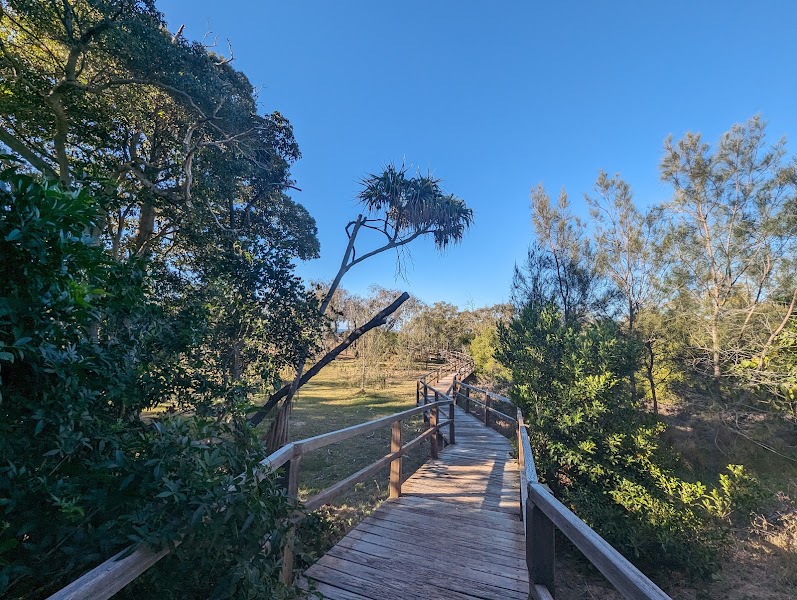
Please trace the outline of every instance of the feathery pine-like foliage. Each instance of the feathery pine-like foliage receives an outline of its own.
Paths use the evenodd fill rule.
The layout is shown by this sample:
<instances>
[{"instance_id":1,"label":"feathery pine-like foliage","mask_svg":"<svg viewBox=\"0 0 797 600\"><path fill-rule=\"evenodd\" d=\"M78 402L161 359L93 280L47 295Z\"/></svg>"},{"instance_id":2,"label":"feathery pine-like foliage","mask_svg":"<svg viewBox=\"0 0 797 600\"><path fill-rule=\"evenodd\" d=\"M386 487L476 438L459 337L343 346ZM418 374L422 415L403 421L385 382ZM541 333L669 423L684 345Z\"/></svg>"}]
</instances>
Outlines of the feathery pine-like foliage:
<instances>
[{"instance_id":1,"label":"feathery pine-like foliage","mask_svg":"<svg viewBox=\"0 0 797 600\"><path fill-rule=\"evenodd\" d=\"M642 354L639 342L623 333L613 321L581 322L564 319L562 311L552 303L527 302L513 321L499 327L498 359L512 370L512 396L525 413L538 472L558 497L571 506L578 515L628 557L657 569L676 568L702 577L711 571L724 530L720 522L743 500L756 493L754 484L741 467L731 466L719 489L711 490L699 482L690 483L675 476L670 466L672 460L660 447L659 436L664 428L651 416L642 414L623 383L638 365Z\"/></svg>"}]
</instances>

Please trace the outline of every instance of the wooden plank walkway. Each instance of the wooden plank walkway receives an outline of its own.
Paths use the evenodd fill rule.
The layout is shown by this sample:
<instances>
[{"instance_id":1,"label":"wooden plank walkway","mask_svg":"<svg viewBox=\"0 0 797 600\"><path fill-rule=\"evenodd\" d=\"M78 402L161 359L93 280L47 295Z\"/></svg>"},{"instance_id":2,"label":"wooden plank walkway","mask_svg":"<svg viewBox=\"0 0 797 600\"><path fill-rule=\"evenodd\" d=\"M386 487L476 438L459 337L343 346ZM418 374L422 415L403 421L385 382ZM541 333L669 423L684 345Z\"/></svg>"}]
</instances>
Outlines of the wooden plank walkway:
<instances>
[{"instance_id":1,"label":"wooden plank walkway","mask_svg":"<svg viewBox=\"0 0 797 600\"><path fill-rule=\"evenodd\" d=\"M456 443L441 450L439 459L428 461L402 484L402 497L386 501L304 573L318 591L331 600L460 599L526 600L528 596L528 579L525 560L524 531L520 515L517 461L511 457L511 447L508 440L456 407ZM448 391L452 377L440 379L436 389Z\"/></svg>"}]
</instances>

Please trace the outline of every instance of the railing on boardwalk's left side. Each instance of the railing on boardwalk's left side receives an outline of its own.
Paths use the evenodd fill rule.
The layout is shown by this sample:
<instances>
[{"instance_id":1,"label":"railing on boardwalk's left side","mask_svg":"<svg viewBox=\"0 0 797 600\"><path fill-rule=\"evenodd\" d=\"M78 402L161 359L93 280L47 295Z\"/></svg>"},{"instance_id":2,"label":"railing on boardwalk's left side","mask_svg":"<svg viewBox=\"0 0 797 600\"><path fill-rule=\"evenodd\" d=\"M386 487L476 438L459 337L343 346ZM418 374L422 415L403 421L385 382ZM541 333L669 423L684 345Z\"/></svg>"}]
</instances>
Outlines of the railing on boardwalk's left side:
<instances>
[{"instance_id":1,"label":"railing on boardwalk's left side","mask_svg":"<svg viewBox=\"0 0 797 600\"><path fill-rule=\"evenodd\" d=\"M448 426L450 444L454 442L455 430L453 399L432 387L436 401L368 422L287 444L261 461L263 476L287 465L287 491L290 496L297 498L301 458L307 453L356 436L370 433L389 425L391 429L390 453L302 502L304 512L296 514L291 520L295 525L308 512L328 503L352 486L371 477L382 469L390 467L389 496L393 498L400 496L402 481L401 458L429 438L431 458L437 458L439 450L437 431ZM168 548L156 552L145 546L127 548L93 569L53 595L47 600L107 600L146 571L170 552ZM403 441L401 422L427 411L430 415L428 427L419 435L408 442ZM283 549L281 579L282 583L291 583L293 575L293 537L291 532ZM439 410L448 406L448 420L439 420Z\"/></svg>"}]
</instances>

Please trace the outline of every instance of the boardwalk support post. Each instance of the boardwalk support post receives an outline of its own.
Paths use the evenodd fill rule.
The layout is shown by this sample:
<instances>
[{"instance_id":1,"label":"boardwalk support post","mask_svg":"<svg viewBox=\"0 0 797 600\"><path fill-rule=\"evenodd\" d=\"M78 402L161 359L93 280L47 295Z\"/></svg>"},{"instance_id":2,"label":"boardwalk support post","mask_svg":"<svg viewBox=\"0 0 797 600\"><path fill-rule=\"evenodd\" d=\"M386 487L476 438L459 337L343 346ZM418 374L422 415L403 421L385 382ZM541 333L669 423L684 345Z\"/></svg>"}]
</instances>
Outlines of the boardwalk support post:
<instances>
[{"instance_id":1,"label":"boardwalk support post","mask_svg":"<svg viewBox=\"0 0 797 600\"><path fill-rule=\"evenodd\" d=\"M422 401L422 405L428 404L428 387L426 382L424 381L422 385L423 390ZM424 422L429 422L428 411L424 411L423 418Z\"/></svg>"},{"instance_id":2,"label":"boardwalk support post","mask_svg":"<svg viewBox=\"0 0 797 600\"><path fill-rule=\"evenodd\" d=\"M536 586L544 586L550 594L551 598L555 597L555 570L554 566L555 532L554 526L550 519L532 502L527 501L525 515L527 532L526 539L526 559L529 576L529 585L532 599L539 597L535 592Z\"/></svg>"},{"instance_id":3,"label":"boardwalk support post","mask_svg":"<svg viewBox=\"0 0 797 600\"><path fill-rule=\"evenodd\" d=\"M400 456L391 461L390 468L389 493L389 498L399 498L401 494L402 461L402 457ZM391 428L391 453L395 453L400 451L402 447L402 432L401 421L397 420L392 423Z\"/></svg>"},{"instance_id":4,"label":"boardwalk support post","mask_svg":"<svg viewBox=\"0 0 797 600\"><path fill-rule=\"evenodd\" d=\"M439 445L437 432L438 418L438 409L435 405L430 412L430 428L435 429L431 436L430 443L430 453L432 459L437 459L439 455Z\"/></svg>"},{"instance_id":5,"label":"boardwalk support post","mask_svg":"<svg viewBox=\"0 0 797 600\"><path fill-rule=\"evenodd\" d=\"M453 400L456 405L457 399L457 380L456 373L453 378L451 389L451 397Z\"/></svg>"},{"instance_id":6,"label":"boardwalk support post","mask_svg":"<svg viewBox=\"0 0 797 600\"><path fill-rule=\"evenodd\" d=\"M449 406L449 444L455 444L455 402L452 402Z\"/></svg>"},{"instance_id":7,"label":"boardwalk support post","mask_svg":"<svg viewBox=\"0 0 797 600\"><path fill-rule=\"evenodd\" d=\"M290 585L293 581L294 546L295 530L293 526L286 535L286 540L283 552L283 560L280 581L286 585ZM299 468L301 459L301 455L296 455L288 462L288 478L287 491L289 496L296 499L298 495L299 475Z\"/></svg>"}]
</instances>

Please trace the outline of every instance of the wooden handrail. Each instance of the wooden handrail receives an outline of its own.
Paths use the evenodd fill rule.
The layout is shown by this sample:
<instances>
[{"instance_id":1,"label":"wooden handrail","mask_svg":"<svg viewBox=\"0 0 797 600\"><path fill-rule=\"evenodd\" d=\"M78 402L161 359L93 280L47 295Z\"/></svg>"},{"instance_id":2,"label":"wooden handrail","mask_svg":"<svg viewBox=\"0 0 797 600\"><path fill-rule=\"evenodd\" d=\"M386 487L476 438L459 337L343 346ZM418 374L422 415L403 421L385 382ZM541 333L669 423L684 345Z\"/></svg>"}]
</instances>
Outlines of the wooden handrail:
<instances>
[{"instance_id":1,"label":"wooden handrail","mask_svg":"<svg viewBox=\"0 0 797 600\"><path fill-rule=\"evenodd\" d=\"M289 443L260 461L260 465L271 472L288 464L288 493L295 497L298 490L299 465L303 454L390 425L392 429L391 452L371 464L311 497L304 502L304 510L311 511L331 501L351 486L390 466L390 480L391 498L401 494L401 458L445 426L449 427L452 444L455 423L453 409L449 414L449 419L437 422L436 414L441 407L453 405L453 399L437 391L443 399L364 423L336 431ZM170 551L168 547L156 552L145 546L132 546L123 550L52 595L47 600L107 600L155 564ZM406 444L401 445L400 422L428 410L433 412L435 419L424 432ZM283 550L282 583L291 583L293 561L292 532ZM304 516L300 513L290 520L295 524ZM259 479L266 477L266 473L256 474Z\"/></svg>"},{"instance_id":2,"label":"wooden handrail","mask_svg":"<svg viewBox=\"0 0 797 600\"><path fill-rule=\"evenodd\" d=\"M488 390L474 386L458 381L457 384L462 387L468 389L479 392L485 395L504 402L514 405L514 402L510 399L506 397Z\"/></svg>"},{"instance_id":3,"label":"wooden handrail","mask_svg":"<svg viewBox=\"0 0 797 600\"><path fill-rule=\"evenodd\" d=\"M529 482L528 487L528 506L533 506L541 511L548 520L567 537L625 598L637 600L669 600L669 596L664 592L621 554L557 499L542 484Z\"/></svg>"},{"instance_id":4,"label":"wooden handrail","mask_svg":"<svg viewBox=\"0 0 797 600\"><path fill-rule=\"evenodd\" d=\"M485 408L485 425L490 425L490 414L496 415L503 420L517 425L518 422L516 418L496 409L490 405L490 400L493 399L510 404L514 406L514 403L510 399L500 395L478 387L463 383L455 378L451 388L451 395L456 399L464 399L467 403L466 408L466 412L470 412L470 403L472 402ZM486 396L484 401L470 395L469 391L476 391ZM462 394L458 388L466 389L467 394Z\"/></svg>"},{"instance_id":5,"label":"wooden handrail","mask_svg":"<svg viewBox=\"0 0 797 600\"><path fill-rule=\"evenodd\" d=\"M517 419L488 405L488 404L474 397L464 395L458 392L455 392L457 398L462 399L466 399L485 408L485 409L507 421L517 424ZM457 382L457 386L459 386L461 382Z\"/></svg>"},{"instance_id":6,"label":"wooden handrail","mask_svg":"<svg viewBox=\"0 0 797 600\"><path fill-rule=\"evenodd\" d=\"M353 437L374 431L397 420L403 420L423 412L431 407L449 404L451 400L447 398L435 403L431 403L421 407L415 407L407 410L343 429L294 442L292 444L301 454Z\"/></svg>"},{"instance_id":7,"label":"wooden handrail","mask_svg":"<svg viewBox=\"0 0 797 600\"><path fill-rule=\"evenodd\" d=\"M510 419L516 423L520 479L520 498L526 538L526 558L529 577L530 597L539 600L546 600L555 598L554 573L554 543L555 529L559 529L625 598L636 600L669 600L669 596L621 554L556 498L545 485L539 482L527 428L521 411L518 407L516 419ZM466 396L455 390L454 397L476 402L491 410L485 403L470 397L470 392L475 391L511 403L509 399L478 387L455 382L466 391Z\"/></svg>"},{"instance_id":8,"label":"wooden handrail","mask_svg":"<svg viewBox=\"0 0 797 600\"><path fill-rule=\"evenodd\" d=\"M473 358L464 353L453 351L448 351L444 353L444 360L449 361L453 358L456 366L452 369L450 365L444 364L436 369L422 375L418 379L418 383L428 383L438 383L441 378L443 373L454 373L458 375L465 371L469 374L473 369Z\"/></svg>"},{"instance_id":9,"label":"wooden handrail","mask_svg":"<svg viewBox=\"0 0 797 600\"><path fill-rule=\"evenodd\" d=\"M527 428L521 411L518 407L517 411L518 433L518 443L520 462L520 467L521 471L525 477L527 482L538 483L538 478L532 450L530 444Z\"/></svg>"}]
</instances>

